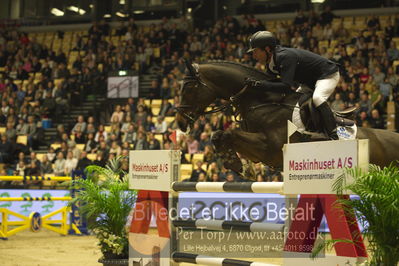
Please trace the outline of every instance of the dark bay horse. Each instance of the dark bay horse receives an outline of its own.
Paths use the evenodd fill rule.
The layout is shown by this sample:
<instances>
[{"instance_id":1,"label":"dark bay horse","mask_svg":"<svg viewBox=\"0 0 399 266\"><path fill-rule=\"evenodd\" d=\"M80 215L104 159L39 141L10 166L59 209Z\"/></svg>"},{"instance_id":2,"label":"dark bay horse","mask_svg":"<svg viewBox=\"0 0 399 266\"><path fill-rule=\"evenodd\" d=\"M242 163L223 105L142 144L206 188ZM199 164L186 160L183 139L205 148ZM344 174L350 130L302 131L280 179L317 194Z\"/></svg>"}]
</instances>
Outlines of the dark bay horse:
<instances>
[{"instance_id":1,"label":"dark bay horse","mask_svg":"<svg viewBox=\"0 0 399 266\"><path fill-rule=\"evenodd\" d=\"M242 165L236 153L237 152L244 157L254 162L262 162L268 165L281 169L283 165L283 158L282 147L287 141L287 120L292 120L293 107L298 101L301 95L297 93L283 94L267 92L254 92L250 91L239 98L236 104L243 121L241 128L215 132L212 138L216 151L223 158L225 167L239 173L242 172ZM186 131L187 127L195 121L200 115L204 114L206 108L218 98L228 100L243 89L245 77L249 77L260 80L273 78L251 67L232 62L221 61L201 64L187 64L188 71L185 77L181 93L181 102L176 119L181 130ZM370 163L385 166L399 159L399 134L390 131L366 128L358 128L357 139L369 139L370 148ZM299 142L301 133L295 133L291 139L292 142Z\"/></svg>"}]
</instances>

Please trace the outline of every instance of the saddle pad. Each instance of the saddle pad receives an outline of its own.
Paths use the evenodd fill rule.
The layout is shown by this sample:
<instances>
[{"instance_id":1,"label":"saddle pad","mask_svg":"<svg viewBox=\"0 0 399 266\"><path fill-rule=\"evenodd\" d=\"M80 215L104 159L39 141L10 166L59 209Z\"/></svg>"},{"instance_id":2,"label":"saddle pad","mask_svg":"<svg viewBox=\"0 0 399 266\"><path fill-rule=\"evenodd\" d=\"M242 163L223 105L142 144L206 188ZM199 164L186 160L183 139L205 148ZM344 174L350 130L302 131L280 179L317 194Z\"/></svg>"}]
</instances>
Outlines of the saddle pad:
<instances>
[{"instance_id":1,"label":"saddle pad","mask_svg":"<svg viewBox=\"0 0 399 266\"><path fill-rule=\"evenodd\" d=\"M339 126L337 128L337 134L340 140L351 140L356 139L357 131L357 127L355 123L353 126L349 127L350 126L345 127Z\"/></svg>"}]
</instances>

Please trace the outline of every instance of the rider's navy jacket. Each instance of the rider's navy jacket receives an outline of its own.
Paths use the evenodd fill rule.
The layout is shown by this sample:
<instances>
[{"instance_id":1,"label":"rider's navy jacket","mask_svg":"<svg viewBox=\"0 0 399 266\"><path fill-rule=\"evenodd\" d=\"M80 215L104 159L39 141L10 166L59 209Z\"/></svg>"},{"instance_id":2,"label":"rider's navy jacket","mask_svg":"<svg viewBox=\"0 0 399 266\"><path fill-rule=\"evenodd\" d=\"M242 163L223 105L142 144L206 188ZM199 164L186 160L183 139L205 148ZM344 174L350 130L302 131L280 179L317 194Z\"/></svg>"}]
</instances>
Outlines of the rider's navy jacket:
<instances>
[{"instance_id":1,"label":"rider's navy jacket","mask_svg":"<svg viewBox=\"0 0 399 266\"><path fill-rule=\"evenodd\" d=\"M297 84L305 84L310 88L314 89L315 84L317 80L323 79L338 71L339 69L336 63L312 52L300 49L277 46L273 55L273 58L275 66L273 70L279 74L282 82L292 87L297 87ZM268 66L268 71L272 73L274 72Z\"/></svg>"}]
</instances>

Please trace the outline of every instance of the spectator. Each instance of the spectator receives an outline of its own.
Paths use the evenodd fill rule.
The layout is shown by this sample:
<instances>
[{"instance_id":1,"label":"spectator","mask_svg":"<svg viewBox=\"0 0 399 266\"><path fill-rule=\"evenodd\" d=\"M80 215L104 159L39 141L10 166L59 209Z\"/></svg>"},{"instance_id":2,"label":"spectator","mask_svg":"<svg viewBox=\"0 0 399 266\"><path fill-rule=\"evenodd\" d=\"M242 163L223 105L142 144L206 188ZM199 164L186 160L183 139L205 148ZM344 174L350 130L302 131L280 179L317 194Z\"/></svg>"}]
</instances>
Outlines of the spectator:
<instances>
[{"instance_id":1,"label":"spectator","mask_svg":"<svg viewBox=\"0 0 399 266\"><path fill-rule=\"evenodd\" d=\"M142 132L138 132L136 142L135 140L134 146L134 150L144 150L148 149L148 142L147 142L145 134Z\"/></svg>"},{"instance_id":2,"label":"spectator","mask_svg":"<svg viewBox=\"0 0 399 266\"><path fill-rule=\"evenodd\" d=\"M167 124L165 120L164 121L164 117L160 116L157 117L157 122L155 124L155 128L154 132L157 133L165 133L167 130Z\"/></svg>"},{"instance_id":3,"label":"spectator","mask_svg":"<svg viewBox=\"0 0 399 266\"><path fill-rule=\"evenodd\" d=\"M153 133L152 132L148 132L147 134L148 138L148 149L151 150L160 150L161 148L161 146L159 140L155 138Z\"/></svg>"},{"instance_id":4,"label":"spectator","mask_svg":"<svg viewBox=\"0 0 399 266\"><path fill-rule=\"evenodd\" d=\"M87 124L86 123L84 120L84 117L81 115L79 115L77 119L77 123L76 123L71 131L73 134L77 133L78 129L79 127L80 129L79 131L83 133L86 131Z\"/></svg>"},{"instance_id":5,"label":"spectator","mask_svg":"<svg viewBox=\"0 0 399 266\"><path fill-rule=\"evenodd\" d=\"M379 111L377 109L373 109L371 112L371 116L369 120L370 126L373 128L384 129L384 121L380 116Z\"/></svg>"},{"instance_id":6,"label":"spectator","mask_svg":"<svg viewBox=\"0 0 399 266\"><path fill-rule=\"evenodd\" d=\"M76 169L78 162L79 161L75 158L74 157L72 151L69 151L67 155L67 159L65 160L64 167L64 175L67 176L71 176L73 171Z\"/></svg>"},{"instance_id":7,"label":"spectator","mask_svg":"<svg viewBox=\"0 0 399 266\"><path fill-rule=\"evenodd\" d=\"M23 119L19 119L19 122L17 126L16 125L16 129L17 135L27 135L29 131L29 128L28 123L27 125Z\"/></svg>"},{"instance_id":8,"label":"spectator","mask_svg":"<svg viewBox=\"0 0 399 266\"><path fill-rule=\"evenodd\" d=\"M53 162L49 161L48 156L43 156L42 159L40 166L41 172L43 175L48 174L53 174L52 163Z\"/></svg>"},{"instance_id":9,"label":"spectator","mask_svg":"<svg viewBox=\"0 0 399 266\"><path fill-rule=\"evenodd\" d=\"M189 155L190 154L194 154L199 152L199 143L195 138L194 140L194 136L190 134L186 142Z\"/></svg>"},{"instance_id":10,"label":"spectator","mask_svg":"<svg viewBox=\"0 0 399 266\"><path fill-rule=\"evenodd\" d=\"M120 105L116 105L115 110L112 115L110 120L113 122L121 123L123 122L124 114Z\"/></svg>"},{"instance_id":11,"label":"spectator","mask_svg":"<svg viewBox=\"0 0 399 266\"><path fill-rule=\"evenodd\" d=\"M11 159L12 145L10 141L8 141L7 136L6 134L1 134L0 149L0 163L9 163L10 159Z\"/></svg>"},{"instance_id":12,"label":"spectator","mask_svg":"<svg viewBox=\"0 0 399 266\"><path fill-rule=\"evenodd\" d=\"M189 179L190 182L197 182L199 181L199 177L201 173L205 175L206 177L206 173L204 169L202 169L202 164L204 164L200 161L197 161L196 164L196 169L193 170Z\"/></svg>"},{"instance_id":13,"label":"spectator","mask_svg":"<svg viewBox=\"0 0 399 266\"><path fill-rule=\"evenodd\" d=\"M66 160L64 158L64 154L62 152L58 152L57 154L57 158L54 163L54 174L57 176L65 176L65 166Z\"/></svg>"},{"instance_id":14,"label":"spectator","mask_svg":"<svg viewBox=\"0 0 399 266\"><path fill-rule=\"evenodd\" d=\"M76 170L80 170L80 171L84 172L87 166L91 165L93 163L88 159L87 154L87 153L88 152L84 151L80 154L80 158L77 164L76 169Z\"/></svg>"},{"instance_id":15,"label":"spectator","mask_svg":"<svg viewBox=\"0 0 399 266\"><path fill-rule=\"evenodd\" d=\"M115 154L116 156L120 156L122 151L121 147L118 145L117 141L113 141L111 145L111 147L109 153Z\"/></svg>"},{"instance_id":16,"label":"spectator","mask_svg":"<svg viewBox=\"0 0 399 266\"><path fill-rule=\"evenodd\" d=\"M87 153L92 153L90 152L94 151L97 146L97 142L94 140L94 136L93 133L89 133L88 135L87 133L87 140L86 142L83 150Z\"/></svg>"}]
</instances>

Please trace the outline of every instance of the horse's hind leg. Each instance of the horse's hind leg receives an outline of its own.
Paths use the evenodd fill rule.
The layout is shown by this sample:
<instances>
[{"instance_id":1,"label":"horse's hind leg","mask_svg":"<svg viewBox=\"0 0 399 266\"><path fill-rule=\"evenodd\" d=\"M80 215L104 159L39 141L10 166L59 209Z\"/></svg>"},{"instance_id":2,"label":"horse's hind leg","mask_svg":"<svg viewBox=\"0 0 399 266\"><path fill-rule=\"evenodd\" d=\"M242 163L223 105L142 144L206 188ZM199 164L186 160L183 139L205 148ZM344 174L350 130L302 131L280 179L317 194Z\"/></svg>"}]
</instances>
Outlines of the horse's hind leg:
<instances>
[{"instance_id":1,"label":"horse's hind leg","mask_svg":"<svg viewBox=\"0 0 399 266\"><path fill-rule=\"evenodd\" d=\"M216 149L217 154L222 158L225 169L230 169L238 173L242 173L243 167L241 161L237 155L234 149L233 141L233 137L230 131L216 131L212 136L212 141Z\"/></svg>"}]
</instances>

